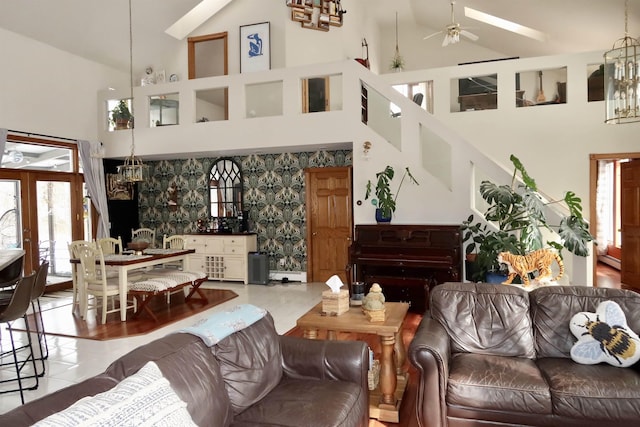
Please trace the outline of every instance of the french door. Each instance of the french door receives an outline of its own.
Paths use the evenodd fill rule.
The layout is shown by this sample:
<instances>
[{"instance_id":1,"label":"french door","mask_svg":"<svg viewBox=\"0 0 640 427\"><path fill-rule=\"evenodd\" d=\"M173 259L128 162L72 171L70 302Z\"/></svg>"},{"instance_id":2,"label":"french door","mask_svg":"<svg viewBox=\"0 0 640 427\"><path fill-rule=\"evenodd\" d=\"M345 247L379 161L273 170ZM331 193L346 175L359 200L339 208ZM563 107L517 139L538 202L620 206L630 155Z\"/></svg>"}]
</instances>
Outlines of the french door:
<instances>
[{"instance_id":1,"label":"french door","mask_svg":"<svg viewBox=\"0 0 640 427\"><path fill-rule=\"evenodd\" d=\"M84 196L82 175L73 173L17 170L0 170L0 248L23 248L26 252L24 269L25 275L34 271L43 259L50 263L49 272L50 282L64 282L70 280L71 269L67 245L71 241L85 238L85 225L90 218L85 207L87 200ZM91 226L86 228L90 232Z\"/></svg>"}]
</instances>

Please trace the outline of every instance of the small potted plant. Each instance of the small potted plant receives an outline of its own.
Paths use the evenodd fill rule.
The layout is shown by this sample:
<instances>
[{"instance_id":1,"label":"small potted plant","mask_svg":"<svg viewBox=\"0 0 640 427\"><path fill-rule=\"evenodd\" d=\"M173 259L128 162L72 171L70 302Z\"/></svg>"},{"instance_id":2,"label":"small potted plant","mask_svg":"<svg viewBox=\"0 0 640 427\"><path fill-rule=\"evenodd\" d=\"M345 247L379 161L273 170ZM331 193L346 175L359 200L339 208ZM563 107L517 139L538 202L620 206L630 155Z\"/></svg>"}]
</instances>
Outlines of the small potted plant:
<instances>
[{"instance_id":1,"label":"small potted plant","mask_svg":"<svg viewBox=\"0 0 640 427\"><path fill-rule=\"evenodd\" d=\"M128 107L127 100L121 99L111 112L111 122L113 123L115 130L127 129L131 127L133 117Z\"/></svg>"},{"instance_id":2,"label":"small potted plant","mask_svg":"<svg viewBox=\"0 0 640 427\"><path fill-rule=\"evenodd\" d=\"M376 173L376 178L375 193L376 199L372 199L372 203L376 208L376 222L390 222L393 213L396 209L396 201L404 180L408 177L411 182L419 186L419 184L411 173L408 167L406 167L402 178L394 195L391 191L390 184L394 177L395 173L393 167L387 165L383 171ZM373 190L373 184L371 180L368 180L366 187L365 200L368 200Z\"/></svg>"},{"instance_id":3,"label":"small potted plant","mask_svg":"<svg viewBox=\"0 0 640 427\"><path fill-rule=\"evenodd\" d=\"M484 216L485 226L480 223L473 224L473 215L463 222L461 229L464 233L463 242L467 244L465 251L468 255L477 252L473 280L486 280L486 273L500 272L501 268L497 260L498 253L506 251L520 256L545 246L542 233L543 228L554 231L561 237L561 243L547 240L546 245L559 251L566 249L578 256L587 256L589 252L589 245L594 239L588 230L588 224L582 216L581 200L572 191L567 191L561 200L546 201L539 193L535 182L528 174L518 158L511 154L510 159L514 166L511 185L497 185L489 180L481 181L480 194L489 206ZM563 217L558 225L553 225L548 222L544 211L545 205L564 203L569 213ZM523 182L518 184L518 174ZM495 227L487 225L490 221Z\"/></svg>"},{"instance_id":4,"label":"small potted plant","mask_svg":"<svg viewBox=\"0 0 640 427\"><path fill-rule=\"evenodd\" d=\"M400 54L398 50L396 50L396 51L393 58L390 63L390 69L393 71L398 72L403 71L404 66L405 62L403 58Z\"/></svg>"}]
</instances>

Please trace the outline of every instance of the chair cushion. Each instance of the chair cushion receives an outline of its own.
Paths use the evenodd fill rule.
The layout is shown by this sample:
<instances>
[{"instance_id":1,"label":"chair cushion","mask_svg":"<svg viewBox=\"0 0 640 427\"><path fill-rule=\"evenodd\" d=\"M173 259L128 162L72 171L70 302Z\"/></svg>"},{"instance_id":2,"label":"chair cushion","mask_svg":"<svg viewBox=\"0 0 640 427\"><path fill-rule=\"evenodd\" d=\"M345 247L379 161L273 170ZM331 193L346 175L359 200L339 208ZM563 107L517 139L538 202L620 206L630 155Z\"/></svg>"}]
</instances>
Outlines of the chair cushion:
<instances>
[{"instance_id":1,"label":"chair cushion","mask_svg":"<svg viewBox=\"0 0 640 427\"><path fill-rule=\"evenodd\" d=\"M282 378L282 356L278 337L271 315L267 315L250 326L232 334L223 339L212 348L212 352L219 362L226 389L235 414L239 414L249 407L262 399L273 390Z\"/></svg>"},{"instance_id":2,"label":"chair cushion","mask_svg":"<svg viewBox=\"0 0 640 427\"><path fill-rule=\"evenodd\" d=\"M605 425L610 425L617 420L640 420L640 373L636 368L620 369L607 365L580 365L567 358L545 358L537 360L537 364L550 387L555 414L578 419L601 420L606 421Z\"/></svg>"},{"instance_id":3,"label":"chair cushion","mask_svg":"<svg viewBox=\"0 0 640 427\"><path fill-rule=\"evenodd\" d=\"M446 283L433 288L431 302L431 316L442 324L451 338L452 352L467 352L500 356L510 356L535 358L532 328L529 313L529 297L527 292L517 287L477 283Z\"/></svg>"},{"instance_id":4,"label":"chair cushion","mask_svg":"<svg viewBox=\"0 0 640 427\"><path fill-rule=\"evenodd\" d=\"M533 360L523 358L473 354L469 353L460 353L454 355L451 362L447 390L447 404L486 410L507 411L540 414L551 414L552 410L551 396L548 385Z\"/></svg>"},{"instance_id":5,"label":"chair cushion","mask_svg":"<svg viewBox=\"0 0 640 427\"><path fill-rule=\"evenodd\" d=\"M265 398L234 418L233 427L251 427L262 425L285 427L334 427L348 425L357 425L363 416L357 409L357 402L364 390L357 384L349 382L337 381L284 378Z\"/></svg>"}]
</instances>

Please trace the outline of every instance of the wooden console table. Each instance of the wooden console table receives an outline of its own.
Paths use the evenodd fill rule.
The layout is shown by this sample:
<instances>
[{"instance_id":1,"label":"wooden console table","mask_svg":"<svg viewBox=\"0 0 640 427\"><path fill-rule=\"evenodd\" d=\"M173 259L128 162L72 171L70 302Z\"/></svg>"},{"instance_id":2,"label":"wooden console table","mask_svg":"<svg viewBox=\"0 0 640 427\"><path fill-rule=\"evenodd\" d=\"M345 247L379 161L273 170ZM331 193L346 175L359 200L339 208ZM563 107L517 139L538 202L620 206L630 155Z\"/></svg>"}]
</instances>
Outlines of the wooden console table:
<instances>
[{"instance_id":1,"label":"wooden console table","mask_svg":"<svg viewBox=\"0 0 640 427\"><path fill-rule=\"evenodd\" d=\"M403 322L409 308L409 303L385 303L386 317L385 322L369 322L360 307L351 307L348 312L338 316L330 316L322 315L322 303L318 304L297 320L297 326L304 330L304 338L316 339L318 335L318 330L326 330L330 339L337 339L337 332L372 334L379 336L381 345L380 379L378 388L370 393L370 418L375 418L381 421L398 423L400 403L406 387L408 375L404 368L406 357L406 352L402 338Z\"/></svg>"}]
</instances>

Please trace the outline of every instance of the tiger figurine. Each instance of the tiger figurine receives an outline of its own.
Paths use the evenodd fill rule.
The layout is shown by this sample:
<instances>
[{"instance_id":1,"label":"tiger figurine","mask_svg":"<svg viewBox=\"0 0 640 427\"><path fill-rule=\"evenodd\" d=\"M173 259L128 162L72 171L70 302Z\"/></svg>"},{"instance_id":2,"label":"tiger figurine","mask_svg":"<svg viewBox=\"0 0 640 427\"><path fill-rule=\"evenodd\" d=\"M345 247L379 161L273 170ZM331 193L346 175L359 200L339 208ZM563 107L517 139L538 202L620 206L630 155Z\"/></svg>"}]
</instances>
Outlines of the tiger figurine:
<instances>
[{"instance_id":1,"label":"tiger figurine","mask_svg":"<svg viewBox=\"0 0 640 427\"><path fill-rule=\"evenodd\" d=\"M509 252L500 252L497 259L499 263L503 263L507 265L509 272L508 278L501 284L511 284L516 275L520 276L525 287L530 285L529 273L538 271L537 281L540 283L548 283L552 281L556 281L564 275L564 265L562 260L556 252L549 249L540 249L531 252L525 255L515 255ZM551 267L554 259L559 267L559 273L555 278L551 278L552 274Z\"/></svg>"}]
</instances>

